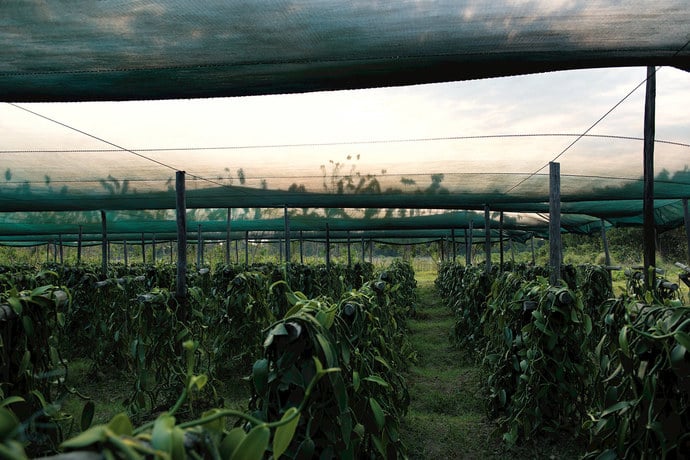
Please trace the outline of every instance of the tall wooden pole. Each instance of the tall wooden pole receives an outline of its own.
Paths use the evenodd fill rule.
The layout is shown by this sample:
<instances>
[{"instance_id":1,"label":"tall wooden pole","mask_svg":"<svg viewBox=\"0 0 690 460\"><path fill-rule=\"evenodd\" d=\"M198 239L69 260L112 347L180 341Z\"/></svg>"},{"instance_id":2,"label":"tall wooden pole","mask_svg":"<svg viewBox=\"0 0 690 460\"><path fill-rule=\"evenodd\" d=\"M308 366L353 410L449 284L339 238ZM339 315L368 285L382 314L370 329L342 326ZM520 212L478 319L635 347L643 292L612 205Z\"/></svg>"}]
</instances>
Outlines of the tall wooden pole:
<instances>
[{"instance_id":1,"label":"tall wooden pole","mask_svg":"<svg viewBox=\"0 0 690 460\"><path fill-rule=\"evenodd\" d=\"M365 249L366 251L365 241L364 237L361 237L361 263L363 264L365 261Z\"/></svg>"},{"instance_id":2,"label":"tall wooden pole","mask_svg":"<svg viewBox=\"0 0 690 460\"><path fill-rule=\"evenodd\" d=\"M531 257L532 265L534 265L536 264L536 260L534 242L534 234L532 234L530 239L531 245Z\"/></svg>"},{"instance_id":3,"label":"tall wooden pole","mask_svg":"<svg viewBox=\"0 0 690 460\"><path fill-rule=\"evenodd\" d=\"M600 219L601 227L601 233L603 246L605 254L605 265L607 266L611 266L611 262L609 248L607 239L606 232L605 222L603 218Z\"/></svg>"},{"instance_id":4,"label":"tall wooden pole","mask_svg":"<svg viewBox=\"0 0 690 460\"><path fill-rule=\"evenodd\" d=\"M187 268L187 231L186 208L185 171L176 171L176 211L177 233L177 261L176 284L176 296L179 301L185 301L187 296L186 276ZM186 318L186 310L181 317Z\"/></svg>"},{"instance_id":5,"label":"tall wooden pole","mask_svg":"<svg viewBox=\"0 0 690 460\"><path fill-rule=\"evenodd\" d=\"M468 266L470 265L471 256L468 235L468 229L464 229L465 252L465 265Z\"/></svg>"},{"instance_id":6,"label":"tall wooden pole","mask_svg":"<svg viewBox=\"0 0 690 460\"><path fill-rule=\"evenodd\" d=\"M82 250L83 230L83 226L79 225L78 241L77 250L77 264L81 263L82 254Z\"/></svg>"},{"instance_id":7,"label":"tall wooden pole","mask_svg":"<svg viewBox=\"0 0 690 460\"><path fill-rule=\"evenodd\" d=\"M470 217L470 227L467 233L469 233L467 243L467 264L468 268L472 263L472 244L473 244L472 240L474 236L474 223Z\"/></svg>"},{"instance_id":8,"label":"tall wooden pole","mask_svg":"<svg viewBox=\"0 0 690 460\"><path fill-rule=\"evenodd\" d=\"M452 248L451 252L452 256L452 263L454 264L456 261L456 254L457 256L456 249L455 230L455 228L451 228L451 240Z\"/></svg>"},{"instance_id":9,"label":"tall wooden pole","mask_svg":"<svg viewBox=\"0 0 690 460\"><path fill-rule=\"evenodd\" d=\"M330 224L326 223L326 244L325 242L326 248L326 269L329 270L330 268L331 259L330 252L330 232L329 225Z\"/></svg>"},{"instance_id":10,"label":"tall wooden pole","mask_svg":"<svg viewBox=\"0 0 690 460\"><path fill-rule=\"evenodd\" d=\"M152 264L155 265L156 263L156 236L155 232L152 236Z\"/></svg>"},{"instance_id":11,"label":"tall wooden pole","mask_svg":"<svg viewBox=\"0 0 690 460\"><path fill-rule=\"evenodd\" d=\"M485 271L490 274L492 265L491 260L491 230L490 213L490 209L488 205L485 205L484 211L485 229L485 245L486 262Z\"/></svg>"},{"instance_id":12,"label":"tall wooden pole","mask_svg":"<svg viewBox=\"0 0 690 460\"><path fill-rule=\"evenodd\" d=\"M107 227L106 214L104 210L99 211L101 215L102 237L102 275L103 279L107 278L108 249L107 231Z\"/></svg>"},{"instance_id":13,"label":"tall wooden pole","mask_svg":"<svg viewBox=\"0 0 690 460\"><path fill-rule=\"evenodd\" d=\"M655 107L656 87L655 66L647 66L647 73L644 119L644 166L643 170L644 180L643 204L644 252L644 277L646 286L651 289L653 278L649 274L649 268L656 266L655 254L656 246L654 211L654 151L655 129Z\"/></svg>"},{"instance_id":14,"label":"tall wooden pole","mask_svg":"<svg viewBox=\"0 0 690 460\"><path fill-rule=\"evenodd\" d=\"M299 235L299 240L300 260L300 264L304 265L304 256L303 237L303 232L304 231L300 230Z\"/></svg>"},{"instance_id":15,"label":"tall wooden pole","mask_svg":"<svg viewBox=\"0 0 690 460\"><path fill-rule=\"evenodd\" d=\"M249 231L245 231L245 266L248 267L249 265Z\"/></svg>"},{"instance_id":16,"label":"tall wooden pole","mask_svg":"<svg viewBox=\"0 0 690 460\"><path fill-rule=\"evenodd\" d=\"M347 253L348 267L351 267L352 263L351 252L351 245L350 232L348 229L347 234Z\"/></svg>"},{"instance_id":17,"label":"tall wooden pole","mask_svg":"<svg viewBox=\"0 0 690 460\"><path fill-rule=\"evenodd\" d=\"M683 219L685 222L685 237L688 241L687 240L688 246L688 259L687 261L690 265L690 213L688 213L688 199L683 197Z\"/></svg>"},{"instance_id":18,"label":"tall wooden pole","mask_svg":"<svg viewBox=\"0 0 690 460\"><path fill-rule=\"evenodd\" d=\"M549 169L550 184L549 189L549 237L550 263L550 282L554 287L558 284L561 278L561 267L562 259L561 236L560 230L561 224L561 216L560 212L561 208L560 195L560 164L556 162L549 162Z\"/></svg>"},{"instance_id":19,"label":"tall wooden pole","mask_svg":"<svg viewBox=\"0 0 690 460\"><path fill-rule=\"evenodd\" d=\"M203 246L202 229L202 225L198 223L197 236L197 255L196 260L197 258L196 264L197 270L200 269L203 263Z\"/></svg>"},{"instance_id":20,"label":"tall wooden pole","mask_svg":"<svg viewBox=\"0 0 690 460\"><path fill-rule=\"evenodd\" d=\"M225 256L225 264L228 265L230 264L230 256L231 234L231 208L227 209L226 232Z\"/></svg>"},{"instance_id":21,"label":"tall wooden pole","mask_svg":"<svg viewBox=\"0 0 690 460\"><path fill-rule=\"evenodd\" d=\"M125 240L123 240L123 250L124 264L126 268L128 265L128 248L127 241Z\"/></svg>"},{"instance_id":22,"label":"tall wooden pole","mask_svg":"<svg viewBox=\"0 0 690 460\"><path fill-rule=\"evenodd\" d=\"M285 237L285 262L290 264L291 260L291 250L290 227L290 223L288 209L287 204L284 207L284 223L285 231L284 229Z\"/></svg>"},{"instance_id":23,"label":"tall wooden pole","mask_svg":"<svg viewBox=\"0 0 690 460\"><path fill-rule=\"evenodd\" d=\"M144 234L142 231L141 235L141 239L142 257L142 264L146 265L146 251Z\"/></svg>"},{"instance_id":24,"label":"tall wooden pole","mask_svg":"<svg viewBox=\"0 0 690 460\"><path fill-rule=\"evenodd\" d=\"M504 258L504 249L503 236L504 218L504 214L502 210L499 216L499 253L500 251L499 260L499 272L501 273L503 272Z\"/></svg>"},{"instance_id":25,"label":"tall wooden pole","mask_svg":"<svg viewBox=\"0 0 690 460\"><path fill-rule=\"evenodd\" d=\"M60 264L63 265L64 263L63 241L61 233L59 234L59 256Z\"/></svg>"}]
</instances>

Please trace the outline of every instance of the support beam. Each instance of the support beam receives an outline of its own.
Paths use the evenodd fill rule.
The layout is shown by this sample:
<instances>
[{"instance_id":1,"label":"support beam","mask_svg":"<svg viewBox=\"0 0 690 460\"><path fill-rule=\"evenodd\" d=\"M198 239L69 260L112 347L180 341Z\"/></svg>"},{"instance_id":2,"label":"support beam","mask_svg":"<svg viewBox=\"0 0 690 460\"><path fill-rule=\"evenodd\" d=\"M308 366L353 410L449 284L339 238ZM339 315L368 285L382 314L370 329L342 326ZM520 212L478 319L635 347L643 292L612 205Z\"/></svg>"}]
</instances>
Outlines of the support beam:
<instances>
[{"instance_id":1,"label":"support beam","mask_svg":"<svg viewBox=\"0 0 690 460\"><path fill-rule=\"evenodd\" d=\"M300 264L304 265L304 256L303 237L303 232L304 231L300 230L299 235L299 240L300 260Z\"/></svg>"},{"instance_id":2,"label":"support beam","mask_svg":"<svg viewBox=\"0 0 690 460\"><path fill-rule=\"evenodd\" d=\"M245 231L245 266L248 267L249 265L249 231Z\"/></svg>"},{"instance_id":3,"label":"support beam","mask_svg":"<svg viewBox=\"0 0 690 460\"><path fill-rule=\"evenodd\" d=\"M290 221L289 217L288 208L286 204L284 207L284 223L285 231L284 229L285 237L285 262L290 264L291 260L291 252L290 225Z\"/></svg>"},{"instance_id":4,"label":"support beam","mask_svg":"<svg viewBox=\"0 0 690 460\"><path fill-rule=\"evenodd\" d=\"M457 254L456 249L455 228L451 228L451 241L452 249L451 247L452 263L454 264L456 261L456 256Z\"/></svg>"},{"instance_id":5,"label":"support beam","mask_svg":"<svg viewBox=\"0 0 690 460\"><path fill-rule=\"evenodd\" d=\"M105 279L107 278L108 250L107 229L106 213L102 209L100 212L101 216L102 238L102 278Z\"/></svg>"},{"instance_id":6,"label":"support beam","mask_svg":"<svg viewBox=\"0 0 690 460\"><path fill-rule=\"evenodd\" d=\"M531 245L531 257L532 265L535 265L536 263L535 251L534 242L534 234L532 234L530 239Z\"/></svg>"},{"instance_id":7,"label":"support beam","mask_svg":"<svg viewBox=\"0 0 690 460\"><path fill-rule=\"evenodd\" d=\"M350 232L348 229L347 234L347 253L348 267L351 267L352 263L351 252L351 245Z\"/></svg>"},{"instance_id":8,"label":"support beam","mask_svg":"<svg viewBox=\"0 0 690 460\"><path fill-rule=\"evenodd\" d=\"M472 265L472 239L474 236L474 223L470 217L470 227L467 233L468 233L467 248L467 255L465 256L467 264L468 267Z\"/></svg>"},{"instance_id":9,"label":"support beam","mask_svg":"<svg viewBox=\"0 0 690 460\"><path fill-rule=\"evenodd\" d=\"M177 234L177 261L176 284L176 296L179 301L185 301L187 296L186 276L187 268L187 231L186 208L186 198L185 175L185 171L176 171L176 212ZM186 310L181 316L186 319Z\"/></svg>"},{"instance_id":10,"label":"support beam","mask_svg":"<svg viewBox=\"0 0 690 460\"><path fill-rule=\"evenodd\" d=\"M197 246L196 263L196 267L198 271L201 268L203 263L203 244L202 229L202 225L198 223L197 234Z\"/></svg>"},{"instance_id":11,"label":"support beam","mask_svg":"<svg viewBox=\"0 0 690 460\"><path fill-rule=\"evenodd\" d=\"M123 240L123 248L124 266L127 267L128 265L128 248L127 241L125 240Z\"/></svg>"},{"instance_id":12,"label":"support beam","mask_svg":"<svg viewBox=\"0 0 690 460\"><path fill-rule=\"evenodd\" d=\"M373 264L373 249L374 243L373 239L370 238L369 241L369 262Z\"/></svg>"},{"instance_id":13,"label":"support beam","mask_svg":"<svg viewBox=\"0 0 690 460\"><path fill-rule=\"evenodd\" d=\"M605 222L603 218L600 219L601 227L601 234L602 240L605 256L605 264L608 268L609 267L611 266L611 262L608 242L607 240Z\"/></svg>"},{"instance_id":14,"label":"support beam","mask_svg":"<svg viewBox=\"0 0 690 460\"><path fill-rule=\"evenodd\" d=\"M504 258L504 249L503 236L504 218L504 214L501 210L499 220L499 254L500 252L499 261L499 272L501 273L503 272Z\"/></svg>"},{"instance_id":15,"label":"support beam","mask_svg":"<svg viewBox=\"0 0 690 460\"><path fill-rule=\"evenodd\" d=\"M554 286L558 285L561 278L562 250L561 243L561 203L560 198L560 164L556 162L549 162L549 176L550 180L549 191L549 249L550 283Z\"/></svg>"},{"instance_id":16,"label":"support beam","mask_svg":"<svg viewBox=\"0 0 690 460\"><path fill-rule=\"evenodd\" d=\"M231 217L232 219L231 212L232 212L231 208L227 208L226 232L225 256L225 264L228 265L230 264L230 256L231 234Z\"/></svg>"},{"instance_id":17,"label":"support beam","mask_svg":"<svg viewBox=\"0 0 690 460\"><path fill-rule=\"evenodd\" d=\"M649 290L653 285L653 278L649 276L649 267L657 267L655 258L656 248L654 209L654 150L655 128L656 71L654 66L647 66L647 75L644 120L644 149L643 153L644 161L643 173L644 177L643 194L643 219L645 283Z\"/></svg>"},{"instance_id":18,"label":"support beam","mask_svg":"<svg viewBox=\"0 0 690 460\"><path fill-rule=\"evenodd\" d=\"M81 264L82 254L82 248L83 230L83 226L79 225L78 241L77 250L77 264Z\"/></svg>"},{"instance_id":19,"label":"support beam","mask_svg":"<svg viewBox=\"0 0 690 460\"><path fill-rule=\"evenodd\" d=\"M365 261L365 252L366 248L365 241L364 237L361 237L361 263L363 264Z\"/></svg>"},{"instance_id":20,"label":"support beam","mask_svg":"<svg viewBox=\"0 0 690 460\"><path fill-rule=\"evenodd\" d=\"M484 211L485 229L485 251L486 259L485 264L485 269L487 273L491 272L492 265L491 260L491 231L490 210L489 206L485 205Z\"/></svg>"},{"instance_id":21,"label":"support beam","mask_svg":"<svg viewBox=\"0 0 690 460\"><path fill-rule=\"evenodd\" d=\"M155 232L152 236L152 264L155 265L156 263L156 236Z\"/></svg>"},{"instance_id":22,"label":"support beam","mask_svg":"<svg viewBox=\"0 0 690 460\"><path fill-rule=\"evenodd\" d=\"M440 254L440 258L442 264L445 260L445 236L442 236L439 242Z\"/></svg>"},{"instance_id":23,"label":"support beam","mask_svg":"<svg viewBox=\"0 0 690 460\"><path fill-rule=\"evenodd\" d=\"M63 235L59 234L59 257L60 265L62 265L64 264L64 260L63 241L62 236Z\"/></svg>"},{"instance_id":24,"label":"support beam","mask_svg":"<svg viewBox=\"0 0 690 460\"><path fill-rule=\"evenodd\" d=\"M330 270L331 257L330 254L330 230L329 225L330 224L326 223L326 240L325 244L326 248L326 270Z\"/></svg>"},{"instance_id":25,"label":"support beam","mask_svg":"<svg viewBox=\"0 0 690 460\"><path fill-rule=\"evenodd\" d=\"M685 238L687 239L688 247L688 265L690 265L690 213L688 213L688 199L683 197L683 220L685 223Z\"/></svg>"},{"instance_id":26,"label":"support beam","mask_svg":"<svg viewBox=\"0 0 690 460\"><path fill-rule=\"evenodd\" d=\"M146 265L146 250L144 234L142 231L141 235L141 239L142 259L142 264Z\"/></svg>"},{"instance_id":27,"label":"support beam","mask_svg":"<svg viewBox=\"0 0 690 460\"><path fill-rule=\"evenodd\" d=\"M471 258L469 241L468 232L469 234L468 229L464 229L465 252L465 265L468 266L470 265Z\"/></svg>"}]
</instances>

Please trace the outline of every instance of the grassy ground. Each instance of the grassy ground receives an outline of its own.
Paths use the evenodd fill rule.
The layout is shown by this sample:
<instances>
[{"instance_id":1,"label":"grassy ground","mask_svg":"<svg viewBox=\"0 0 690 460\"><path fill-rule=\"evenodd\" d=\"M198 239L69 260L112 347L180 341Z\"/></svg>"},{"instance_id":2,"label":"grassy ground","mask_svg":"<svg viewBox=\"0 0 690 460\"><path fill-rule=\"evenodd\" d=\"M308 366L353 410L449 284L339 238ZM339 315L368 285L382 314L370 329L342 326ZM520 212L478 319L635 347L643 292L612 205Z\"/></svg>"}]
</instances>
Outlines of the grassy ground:
<instances>
[{"instance_id":1,"label":"grassy ground","mask_svg":"<svg viewBox=\"0 0 690 460\"><path fill-rule=\"evenodd\" d=\"M401 435L408 448L410 459L452 458L457 459L497 459L505 457L559 459L578 458L582 455L581 448L572 444L572 440L546 441L518 447L508 450L501 440L495 423L486 417L483 404L483 377L479 366L473 364L463 352L452 345L450 337L454 321L452 312L443 306L433 286L434 273L421 273L417 274L419 299L416 318L410 321L411 340L418 353L418 362L411 369L407 376L410 387L411 403L409 412L402 424Z\"/></svg>"}]
</instances>

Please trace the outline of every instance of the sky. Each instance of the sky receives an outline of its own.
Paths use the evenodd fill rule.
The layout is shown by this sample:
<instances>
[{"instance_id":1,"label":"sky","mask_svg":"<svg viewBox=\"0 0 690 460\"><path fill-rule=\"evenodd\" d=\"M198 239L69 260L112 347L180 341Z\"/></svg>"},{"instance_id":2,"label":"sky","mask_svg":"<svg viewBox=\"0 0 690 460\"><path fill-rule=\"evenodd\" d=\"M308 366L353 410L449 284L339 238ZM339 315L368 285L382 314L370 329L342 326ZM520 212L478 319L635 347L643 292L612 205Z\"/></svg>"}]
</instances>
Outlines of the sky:
<instances>
[{"instance_id":1,"label":"sky","mask_svg":"<svg viewBox=\"0 0 690 460\"><path fill-rule=\"evenodd\" d=\"M269 185L295 182L322 181L321 164L332 173L336 161L363 173L409 176L459 172L533 173L558 156L562 174L610 175L634 178L642 174L642 141L585 137L569 147L578 134L643 137L644 84L626 98L646 78L646 68L628 68L580 70L470 81L375 89L234 98L133 102L100 102L0 105L0 152L14 169L14 180L26 180L30 170L22 168L21 162L40 161L56 180L110 174L116 177L168 177L174 168L207 178L235 180L241 167L250 186L267 179ZM686 114L690 103L690 73L664 66L657 70L656 139L684 144L680 146L656 144L656 168L683 169L689 162L690 128ZM131 149L106 153L89 151L69 153L65 150ZM531 134L570 134L574 136L519 136ZM133 152L152 158L158 163L136 156ZM52 151L46 154L25 151ZM593 127L611 109L611 113Z\"/></svg>"}]
</instances>

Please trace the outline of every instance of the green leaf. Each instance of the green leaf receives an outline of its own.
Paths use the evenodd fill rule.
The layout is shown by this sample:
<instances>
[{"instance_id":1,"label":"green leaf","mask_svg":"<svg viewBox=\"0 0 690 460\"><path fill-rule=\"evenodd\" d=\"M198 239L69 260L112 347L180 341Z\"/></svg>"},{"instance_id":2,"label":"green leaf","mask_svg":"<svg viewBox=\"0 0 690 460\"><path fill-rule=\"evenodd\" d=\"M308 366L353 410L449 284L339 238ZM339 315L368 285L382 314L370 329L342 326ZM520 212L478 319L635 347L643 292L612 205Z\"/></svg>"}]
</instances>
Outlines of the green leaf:
<instances>
[{"instance_id":1,"label":"green leaf","mask_svg":"<svg viewBox=\"0 0 690 460\"><path fill-rule=\"evenodd\" d=\"M201 375L192 376L191 380L190 381L190 388L194 386L197 390L201 390L206 384L208 382L208 378L206 374L199 374Z\"/></svg>"},{"instance_id":2,"label":"green leaf","mask_svg":"<svg viewBox=\"0 0 690 460\"><path fill-rule=\"evenodd\" d=\"M590 316L591 315L585 314L584 316L585 334L589 336L592 331L592 320Z\"/></svg>"},{"instance_id":3,"label":"green leaf","mask_svg":"<svg viewBox=\"0 0 690 460\"><path fill-rule=\"evenodd\" d=\"M686 350L690 350L690 335L684 332L680 331L674 333L674 337L677 342L683 346Z\"/></svg>"},{"instance_id":4,"label":"green leaf","mask_svg":"<svg viewBox=\"0 0 690 460\"><path fill-rule=\"evenodd\" d=\"M85 431L91 426L93 419L95 411L95 405L93 401L87 401L81 411L80 424L81 431Z\"/></svg>"},{"instance_id":5,"label":"green leaf","mask_svg":"<svg viewBox=\"0 0 690 460\"><path fill-rule=\"evenodd\" d=\"M30 317L28 316L22 316L22 321L25 333L29 338L33 338L34 334L34 330L33 323Z\"/></svg>"},{"instance_id":6,"label":"green leaf","mask_svg":"<svg viewBox=\"0 0 690 460\"><path fill-rule=\"evenodd\" d=\"M0 407L4 407L14 403L20 402L24 402L25 400L24 398L17 396L10 396L1 400L0 401Z\"/></svg>"},{"instance_id":7,"label":"green leaf","mask_svg":"<svg viewBox=\"0 0 690 460\"><path fill-rule=\"evenodd\" d=\"M683 362L685 358L686 348L680 344L675 345L670 354L670 357L672 365L676 366Z\"/></svg>"},{"instance_id":8,"label":"green leaf","mask_svg":"<svg viewBox=\"0 0 690 460\"><path fill-rule=\"evenodd\" d=\"M315 450L315 445L314 441L310 438L305 438L299 446L296 453L295 458L302 459L310 459L313 457Z\"/></svg>"},{"instance_id":9,"label":"green leaf","mask_svg":"<svg viewBox=\"0 0 690 460\"><path fill-rule=\"evenodd\" d=\"M385 414L383 410L380 405L375 398L369 398L369 402L372 413L377 426L379 430L382 430L385 424Z\"/></svg>"},{"instance_id":10,"label":"green leaf","mask_svg":"<svg viewBox=\"0 0 690 460\"><path fill-rule=\"evenodd\" d=\"M264 358L256 361L253 366L252 372L253 382L256 390L258 394L262 395L265 393L268 383L269 364L268 360Z\"/></svg>"},{"instance_id":11,"label":"green leaf","mask_svg":"<svg viewBox=\"0 0 690 460\"><path fill-rule=\"evenodd\" d=\"M122 412L115 415L110 421L107 426L111 431L117 435L122 436L131 436L134 429L131 421L126 413Z\"/></svg>"},{"instance_id":12,"label":"green leaf","mask_svg":"<svg viewBox=\"0 0 690 460\"><path fill-rule=\"evenodd\" d=\"M265 451L268 446L270 438L270 429L264 425L260 425L255 427L246 435L232 455L231 460L261 460L264 456Z\"/></svg>"},{"instance_id":13,"label":"green leaf","mask_svg":"<svg viewBox=\"0 0 690 460\"><path fill-rule=\"evenodd\" d=\"M382 378L376 375L372 375L364 378L361 380L369 381L377 384L387 388L390 387L389 383L387 382Z\"/></svg>"},{"instance_id":14,"label":"green leaf","mask_svg":"<svg viewBox=\"0 0 690 460\"><path fill-rule=\"evenodd\" d=\"M168 455L172 455L173 447L173 433L172 433L175 423L175 418L167 413L164 413L155 420L151 436L151 444L154 449L167 453Z\"/></svg>"},{"instance_id":15,"label":"green leaf","mask_svg":"<svg viewBox=\"0 0 690 460\"><path fill-rule=\"evenodd\" d=\"M0 407L0 442L12 437L16 429L20 423L18 419L14 413L4 407Z\"/></svg>"},{"instance_id":16,"label":"green leaf","mask_svg":"<svg viewBox=\"0 0 690 460\"><path fill-rule=\"evenodd\" d=\"M219 451L222 459L231 459L239 446L246 436L245 431L240 427L236 427L231 429L228 433L223 439L219 447Z\"/></svg>"},{"instance_id":17,"label":"green leaf","mask_svg":"<svg viewBox=\"0 0 690 460\"><path fill-rule=\"evenodd\" d=\"M621 411L621 413L625 410L627 410L633 404L629 401L621 401L609 407L600 414L600 417L604 417L612 413L616 412Z\"/></svg>"},{"instance_id":18,"label":"green leaf","mask_svg":"<svg viewBox=\"0 0 690 460\"><path fill-rule=\"evenodd\" d=\"M21 316L23 309L22 303L21 302L18 298L11 296L7 299L8 304L10 305L17 316Z\"/></svg>"},{"instance_id":19,"label":"green leaf","mask_svg":"<svg viewBox=\"0 0 690 460\"><path fill-rule=\"evenodd\" d=\"M619 335L618 339L620 348L624 355L630 357L630 353L628 341L627 336L627 332L628 326L626 325L624 326L623 326L619 333Z\"/></svg>"},{"instance_id":20,"label":"green leaf","mask_svg":"<svg viewBox=\"0 0 690 460\"><path fill-rule=\"evenodd\" d=\"M61 449L81 449L99 443L105 442L111 433L109 429L104 425L97 425L64 442L60 445Z\"/></svg>"},{"instance_id":21,"label":"green leaf","mask_svg":"<svg viewBox=\"0 0 690 460\"><path fill-rule=\"evenodd\" d=\"M284 425L281 425L276 428L273 441L273 456L277 459L287 450L294 436L300 417L300 415L295 407L290 407L285 413L281 419L281 422L287 420L292 419Z\"/></svg>"},{"instance_id":22,"label":"green leaf","mask_svg":"<svg viewBox=\"0 0 690 460\"><path fill-rule=\"evenodd\" d=\"M360 377L358 372L357 371L353 371L353 387L356 393L359 389L360 385Z\"/></svg>"}]
</instances>

